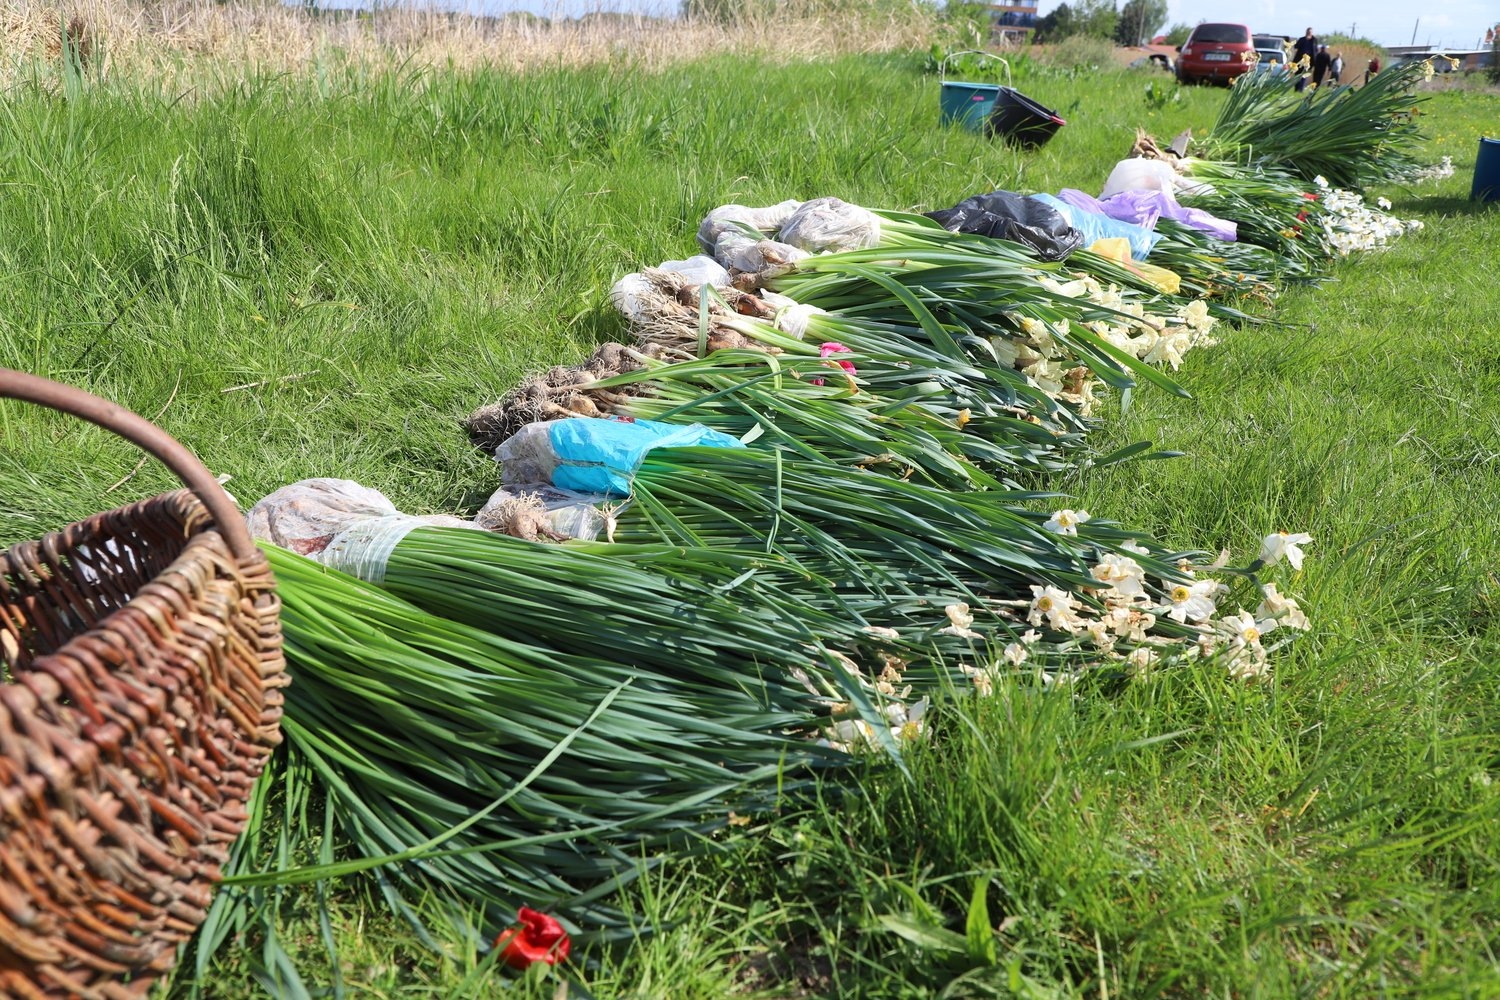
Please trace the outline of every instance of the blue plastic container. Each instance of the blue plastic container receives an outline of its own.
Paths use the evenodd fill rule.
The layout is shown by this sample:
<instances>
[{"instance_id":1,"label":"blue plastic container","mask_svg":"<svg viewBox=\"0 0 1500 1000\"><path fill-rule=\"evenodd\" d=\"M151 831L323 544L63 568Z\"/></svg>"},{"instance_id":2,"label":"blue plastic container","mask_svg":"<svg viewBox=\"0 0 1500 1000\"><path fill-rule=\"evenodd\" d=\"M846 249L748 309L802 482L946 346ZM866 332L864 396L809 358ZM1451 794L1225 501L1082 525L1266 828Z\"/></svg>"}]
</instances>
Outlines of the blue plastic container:
<instances>
[{"instance_id":1,"label":"blue plastic container","mask_svg":"<svg viewBox=\"0 0 1500 1000\"><path fill-rule=\"evenodd\" d=\"M1500 200L1500 140L1482 137L1479 141L1479 148L1476 160L1470 199L1489 201Z\"/></svg>"},{"instance_id":2,"label":"blue plastic container","mask_svg":"<svg viewBox=\"0 0 1500 1000\"><path fill-rule=\"evenodd\" d=\"M967 82L945 81L941 83L940 104L940 122L945 125L953 125L977 132L985 131L987 123L993 112L1001 89L1000 85Z\"/></svg>"},{"instance_id":3,"label":"blue plastic container","mask_svg":"<svg viewBox=\"0 0 1500 1000\"><path fill-rule=\"evenodd\" d=\"M990 53L974 50L950 53L940 64L940 124L961 127L974 132L990 133L989 122L999 100L1002 87L997 84L949 80L946 76L950 61L969 54L999 63L1004 67L1009 85L1010 68L1007 61Z\"/></svg>"}]
</instances>

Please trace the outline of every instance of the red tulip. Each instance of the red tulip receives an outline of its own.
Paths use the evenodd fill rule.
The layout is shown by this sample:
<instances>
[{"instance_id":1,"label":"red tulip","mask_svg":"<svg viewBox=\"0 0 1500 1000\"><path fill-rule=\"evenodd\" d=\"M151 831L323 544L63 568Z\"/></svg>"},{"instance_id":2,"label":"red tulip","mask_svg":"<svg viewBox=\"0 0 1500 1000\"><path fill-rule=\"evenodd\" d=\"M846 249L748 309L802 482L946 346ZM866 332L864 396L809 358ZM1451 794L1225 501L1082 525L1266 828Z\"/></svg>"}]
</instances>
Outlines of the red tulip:
<instances>
[{"instance_id":1,"label":"red tulip","mask_svg":"<svg viewBox=\"0 0 1500 1000\"><path fill-rule=\"evenodd\" d=\"M524 969L537 962L554 965L569 958L571 946L570 939L560 923L551 916L523 906L518 911L519 926L502 932L495 941L495 947L500 950L500 959L512 968Z\"/></svg>"}]
</instances>

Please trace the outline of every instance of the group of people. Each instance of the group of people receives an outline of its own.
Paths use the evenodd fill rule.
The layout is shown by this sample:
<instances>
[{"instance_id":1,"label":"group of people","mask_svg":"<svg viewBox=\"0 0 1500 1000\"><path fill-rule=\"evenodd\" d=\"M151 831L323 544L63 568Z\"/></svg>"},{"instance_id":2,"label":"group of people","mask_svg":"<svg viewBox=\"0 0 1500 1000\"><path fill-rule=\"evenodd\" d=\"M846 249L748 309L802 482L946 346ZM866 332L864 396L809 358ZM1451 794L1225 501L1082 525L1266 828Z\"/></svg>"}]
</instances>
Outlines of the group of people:
<instances>
[{"instance_id":1,"label":"group of people","mask_svg":"<svg viewBox=\"0 0 1500 1000\"><path fill-rule=\"evenodd\" d=\"M1297 39L1293 46L1292 61L1299 72L1296 88L1299 92L1307 87L1308 79L1307 70L1311 68L1311 81L1314 87L1335 86L1341 83L1344 66L1341 53L1337 51L1330 53L1327 45L1319 42L1312 28L1308 27L1303 36Z\"/></svg>"},{"instance_id":2,"label":"group of people","mask_svg":"<svg viewBox=\"0 0 1500 1000\"><path fill-rule=\"evenodd\" d=\"M1320 43L1312 28L1308 26L1304 35L1295 41L1292 52L1292 64L1298 76L1295 88L1299 91L1305 90L1309 81L1309 69L1311 73L1311 82L1315 88L1338 86L1343 82L1344 64L1341 52L1335 51L1330 53L1326 44ZM1367 84L1371 76L1380 71L1379 57L1370 59L1363 79Z\"/></svg>"}]
</instances>

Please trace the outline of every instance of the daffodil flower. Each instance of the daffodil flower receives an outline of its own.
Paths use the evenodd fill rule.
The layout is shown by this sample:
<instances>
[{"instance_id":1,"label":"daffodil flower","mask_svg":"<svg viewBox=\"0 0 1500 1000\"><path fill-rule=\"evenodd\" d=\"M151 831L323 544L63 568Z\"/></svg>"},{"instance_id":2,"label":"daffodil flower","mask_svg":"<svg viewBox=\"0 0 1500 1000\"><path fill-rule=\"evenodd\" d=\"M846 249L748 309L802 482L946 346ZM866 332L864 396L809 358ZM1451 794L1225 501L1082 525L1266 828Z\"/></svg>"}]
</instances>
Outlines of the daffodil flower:
<instances>
[{"instance_id":1,"label":"daffodil flower","mask_svg":"<svg viewBox=\"0 0 1500 1000\"><path fill-rule=\"evenodd\" d=\"M1310 623L1294 598L1280 594L1273 582L1262 586L1263 599L1256 611L1256 617L1276 620L1279 624L1304 631L1310 628Z\"/></svg>"},{"instance_id":2,"label":"daffodil flower","mask_svg":"<svg viewBox=\"0 0 1500 1000\"><path fill-rule=\"evenodd\" d=\"M1301 569L1304 556L1301 546L1313 540L1310 534L1301 532L1293 533L1279 531L1264 537L1258 559L1268 566L1277 564L1284 557L1295 571Z\"/></svg>"},{"instance_id":3,"label":"daffodil flower","mask_svg":"<svg viewBox=\"0 0 1500 1000\"><path fill-rule=\"evenodd\" d=\"M1029 624L1040 626L1045 620L1048 627L1059 631L1076 632L1081 624L1081 620L1074 610L1075 600L1069 592L1050 586L1043 587L1031 585L1033 596L1028 617Z\"/></svg>"},{"instance_id":4,"label":"daffodil flower","mask_svg":"<svg viewBox=\"0 0 1500 1000\"><path fill-rule=\"evenodd\" d=\"M1258 644L1233 644L1225 654L1223 662L1226 670L1231 677L1247 681L1257 679L1265 675L1269 668L1264 648Z\"/></svg>"},{"instance_id":5,"label":"daffodil flower","mask_svg":"<svg viewBox=\"0 0 1500 1000\"><path fill-rule=\"evenodd\" d=\"M1114 592L1126 597L1144 596L1144 570L1135 559L1113 553L1106 553L1091 569L1091 574L1094 579L1111 587Z\"/></svg>"},{"instance_id":6,"label":"daffodil flower","mask_svg":"<svg viewBox=\"0 0 1500 1000\"><path fill-rule=\"evenodd\" d=\"M1077 526L1091 519L1088 511L1076 511L1069 509L1062 509L1053 513L1050 519L1043 523L1044 528L1062 535L1077 536Z\"/></svg>"},{"instance_id":7,"label":"daffodil flower","mask_svg":"<svg viewBox=\"0 0 1500 1000\"><path fill-rule=\"evenodd\" d=\"M1205 579L1190 584L1176 583L1170 588L1167 595L1171 605L1165 613L1167 617L1181 623L1190 619L1194 621L1203 621L1211 617L1217 609L1213 597L1221 586L1217 580Z\"/></svg>"},{"instance_id":8,"label":"daffodil flower","mask_svg":"<svg viewBox=\"0 0 1500 1000\"><path fill-rule=\"evenodd\" d=\"M1278 623L1271 619L1257 619L1248 612L1241 609L1237 615L1227 616L1219 621L1220 628L1230 639L1233 644L1250 646L1260 644L1263 635L1275 629Z\"/></svg>"}]
</instances>

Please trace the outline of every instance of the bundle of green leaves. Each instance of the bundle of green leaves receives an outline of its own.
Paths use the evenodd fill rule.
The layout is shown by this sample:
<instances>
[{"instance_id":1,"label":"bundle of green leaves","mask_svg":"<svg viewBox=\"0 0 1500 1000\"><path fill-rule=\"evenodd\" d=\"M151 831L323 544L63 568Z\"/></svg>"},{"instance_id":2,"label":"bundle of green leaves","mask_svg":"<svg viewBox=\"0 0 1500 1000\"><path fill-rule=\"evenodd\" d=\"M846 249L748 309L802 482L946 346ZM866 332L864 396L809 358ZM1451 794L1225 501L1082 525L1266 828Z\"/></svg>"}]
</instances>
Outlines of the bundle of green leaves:
<instances>
[{"instance_id":1,"label":"bundle of green leaves","mask_svg":"<svg viewBox=\"0 0 1500 1000\"><path fill-rule=\"evenodd\" d=\"M1417 154L1425 138L1419 126L1419 105L1424 99L1415 95L1415 85L1431 72L1422 62L1411 62L1374 75L1360 86L1327 87L1301 93L1287 87L1284 76L1250 73L1237 78L1211 130L1194 143L1193 154L1208 159L1283 170L1307 183L1321 175L1334 187L1360 191L1377 184L1395 182L1418 165Z\"/></svg>"}]
</instances>

